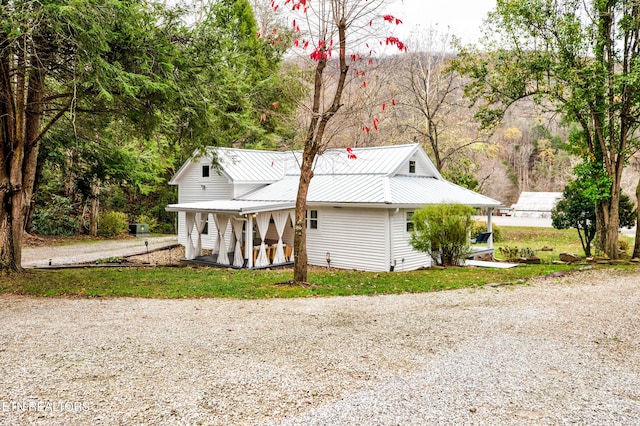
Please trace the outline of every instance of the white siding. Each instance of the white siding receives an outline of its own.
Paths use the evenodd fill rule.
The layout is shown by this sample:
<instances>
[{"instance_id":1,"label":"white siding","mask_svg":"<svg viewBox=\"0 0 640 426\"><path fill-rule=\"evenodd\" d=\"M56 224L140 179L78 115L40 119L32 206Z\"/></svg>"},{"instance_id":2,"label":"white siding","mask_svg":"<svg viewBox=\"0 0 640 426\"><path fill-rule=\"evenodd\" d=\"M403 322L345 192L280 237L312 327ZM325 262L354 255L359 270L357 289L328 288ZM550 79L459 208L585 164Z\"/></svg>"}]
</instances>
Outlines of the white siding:
<instances>
[{"instance_id":1,"label":"white siding","mask_svg":"<svg viewBox=\"0 0 640 426\"><path fill-rule=\"evenodd\" d=\"M225 177L217 175L214 170L209 178L203 178L199 175L200 171L198 168L198 175L189 174L178 186L178 202L182 203L221 199L231 199L233 196L233 186Z\"/></svg>"},{"instance_id":2,"label":"white siding","mask_svg":"<svg viewBox=\"0 0 640 426\"><path fill-rule=\"evenodd\" d=\"M233 197L233 186L225 177L218 175L216 169L210 168L210 176L206 178L202 178L202 166L211 164L207 158L202 158L197 162L193 162L188 169L184 171L178 186L178 203L196 202L205 200L228 199ZM183 245L186 244L185 220L185 212L178 212L178 242ZM203 248L212 248L214 239L206 236L203 239ZM211 236L216 235L210 231ZM210 224L210 230L212 230L211 223Z\"/></svg>"},{"instance_id":3,"label":"white siding","mask_svg":"<svg viewBox=\"0 0 640 426\"><path fill-rule=\"evenodd\" d=\"M415 174L409 174L409 161L407 161L406 166L403 171L398 174L403 175L426 176L434 176L428 164L424 161L422 156L417 153L410 158L410 161L415 161L416 165Z\"/></svg>"},{"instance_id":4,"label":"white siding","mask_svg":"<svg viewBox=\"0 0 640 426\"><path fill-rule=\"evenodd\" d=\"M401 271L414 270L423 267L427 267L431 266L431 258L425 253L418 252L414 250L410 243L410 233L406 229L406 213L411 210L401 209L397 213L393 212L391 217L392 229L392 242L393 240L391 259L391 263L395 262L395 271Z\"/></svg>"},{"instance_id":5,"label":"white siding","mask_svg":"<svg viewBox=\"0 0 640 426\"><path fill-rule=\"evenodd\" d=\"M267 186L264 184L236 184L234 185L233 194L233 198L237 198L252 191L262 187Z\"/></svg>"},{"instance_id":6,"label":"white siding","mask_svg":"<svg viewBox=\"0 0 640 426\"><path fill-rule=\"evenodd\" d=\"M388 211L384 209L319 208L308 207L318 211L319 229L315 230L308 229L307 236L307 248L309 264L320 266L327 266L326 253L330 251L332 267L370 271L389 271L388 255L390 246L386 239Z\"/></svg>"}]
</instances>

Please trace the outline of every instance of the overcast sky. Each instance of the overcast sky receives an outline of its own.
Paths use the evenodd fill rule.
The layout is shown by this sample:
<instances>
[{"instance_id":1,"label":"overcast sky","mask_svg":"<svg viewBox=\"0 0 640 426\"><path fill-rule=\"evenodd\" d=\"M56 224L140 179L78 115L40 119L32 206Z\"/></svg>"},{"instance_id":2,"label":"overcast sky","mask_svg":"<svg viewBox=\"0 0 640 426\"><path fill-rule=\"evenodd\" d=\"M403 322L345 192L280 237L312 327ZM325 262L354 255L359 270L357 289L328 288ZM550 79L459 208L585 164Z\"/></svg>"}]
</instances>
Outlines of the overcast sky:
<instances>
[{"instance_id":1,"label":"overcast sky","mask_svg":"<svg viewBox=\"0 0 640 426\"><path fill-rule=\"evenodd\" d=\"M437 25L443 31L450 29L451 33L461 38L464 43L475 43L480 35L480 27L488 12L495 7L496 0L396 0L393 10L394 15L402 19L404 30L412 32L421 27L427 29L431 25Z\"/></svg>"}]
</instances>

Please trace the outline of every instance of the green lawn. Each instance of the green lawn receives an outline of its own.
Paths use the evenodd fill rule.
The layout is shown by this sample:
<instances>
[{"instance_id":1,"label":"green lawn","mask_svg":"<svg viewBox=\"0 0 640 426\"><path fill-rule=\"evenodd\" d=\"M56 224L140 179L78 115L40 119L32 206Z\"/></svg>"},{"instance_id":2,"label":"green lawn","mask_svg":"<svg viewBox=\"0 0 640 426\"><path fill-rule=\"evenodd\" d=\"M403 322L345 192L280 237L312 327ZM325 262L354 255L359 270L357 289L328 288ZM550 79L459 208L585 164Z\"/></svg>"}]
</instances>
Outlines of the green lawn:
<instances>
[{"instance_id":1,"label":"green lawn","mask_svg":"<svg viewBox=\"0 0 640 426\"><path fill-rule=\"evenodd\" d=\"M559 254L563 252L573 253L584 257L584 251L582 247L576 229L571 229L559 230L551 228L521 227L500 227L503 237L503 241L495 243L495 257L502 258L499 248L507 246L511 248L528 249L532 249L539 258L544 262L550 262L554 260L559 260ZM633 251L633 238L628 237L621 235L619 239L628 241L630 247L629 254ZM542 251L543 247L553 249L550 251ZM592 254L594 250L592 246Z\"/></svg>"},{"instance_id":2,"label":"green lawn","mask_svg":"<svg viewBox=\"0 0 640 426\"><path fill-rule=\"evenodd\" d=\"M114 297L131 296L158 298L184 298L211 297L236 298L302 297L319 296L392 294L416 292L425 292L482 286L488 283L513 283L535 276L576 268L562 265L529 265L506 270L471 268L451 268L443 270L433 270L387 273L375 273L333 270L312 272L309 276L310 286L296 286L288 284L293 275L291 270L257 271L222 269L202 267L147 267L97 268L30 271L21 275L13 275L0 278L0 293L9 293L40 296Z\"/></svg>"},{"instance_id":3,"label":"green lawn","mask_svg":"<svg viewBox=\"0 0 640 426\"><path fill-rule=\"evenodd\" d=\"M244 298L252 299L352 295L367 295L427 292L461 288L476 288L490 283L509 284L524 282L528 279L560 271L575 270L581 266L557 265L551 263L563 250L581 254L581 247L574 230L563 231L539 228L506 228L502 230L505 241L495 246L508 245L534 249L543 259L543 265L523 265L510 269L460 268L435 269L408 272L376 273L312 268L309 277L310 285L302 286L288 284L294 275L290 269L252 271L190 266L186 267L126 267L47 270L32 270L20 275L14 274L0 277L0 294L7 293L51 297L137 297L160 298L197 298L201 297ZM609 268L637 270L635 266L598 266ZM553 252L538 252L544 246L553 247Z\"/></svg>"}]
</instances>

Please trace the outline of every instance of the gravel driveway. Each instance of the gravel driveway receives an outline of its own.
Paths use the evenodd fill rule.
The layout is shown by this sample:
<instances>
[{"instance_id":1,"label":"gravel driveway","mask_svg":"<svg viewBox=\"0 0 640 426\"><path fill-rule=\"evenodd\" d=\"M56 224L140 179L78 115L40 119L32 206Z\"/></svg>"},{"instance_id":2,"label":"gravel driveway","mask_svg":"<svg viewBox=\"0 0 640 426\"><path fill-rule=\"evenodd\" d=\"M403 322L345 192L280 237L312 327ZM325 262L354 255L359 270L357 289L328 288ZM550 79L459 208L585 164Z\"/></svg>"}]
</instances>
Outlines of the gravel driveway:
<instances>
[{"instance_id":1,"label":"gravel driveway","mask_svg":"<svg viewBox=\"0 0 640 426\"><path fill-rule=\"evenodd\" d=\"M640 412L640 273L587 271L561 278L535 280L527 285L376 297L348 297L245 301L232 300L56 299L0 296L0 424L129 425L138 424L279 425L558 424L638 424Z\"/></svg>"},{"instance_id":2,"label":"gravel driveway","mask_svg":"<svg viewBox=\"0 0 640 426\"><path fill-rule=\"evenodd\" d=\"M49 265L55 266L90 262L111 257L123 257L146 253L147 248L145 241L149 242L148 250L153 250L163 248L177 243L177 236L162 236L160 237L147 237L119 240L98 240L91 243L84 242L80 243L58 246L28 247L24 248L22 254L23 258L22 266L26 268L41 267Z\"/></svg>"}]
</instances>

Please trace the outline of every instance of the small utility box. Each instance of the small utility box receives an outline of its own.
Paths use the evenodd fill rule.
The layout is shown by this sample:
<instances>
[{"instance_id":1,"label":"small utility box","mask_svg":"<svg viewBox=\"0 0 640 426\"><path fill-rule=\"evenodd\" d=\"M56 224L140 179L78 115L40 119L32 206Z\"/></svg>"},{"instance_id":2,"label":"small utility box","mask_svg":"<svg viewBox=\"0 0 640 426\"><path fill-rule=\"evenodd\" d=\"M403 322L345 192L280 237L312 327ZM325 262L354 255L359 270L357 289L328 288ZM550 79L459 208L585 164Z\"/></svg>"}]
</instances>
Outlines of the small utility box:
<instances>
[{"instance_id":1,"label":"small utility box","mask_svg":"<svg viewBox=\"0 0 640 426\"><path fill-rule=\"evenodd\" d=\"M148 224L141 224L135 223L137 224L130 224L129 227L129 233L134 235L137 237L144 237L149 236L149 228Z\"/></svg>"}]
</instances>

